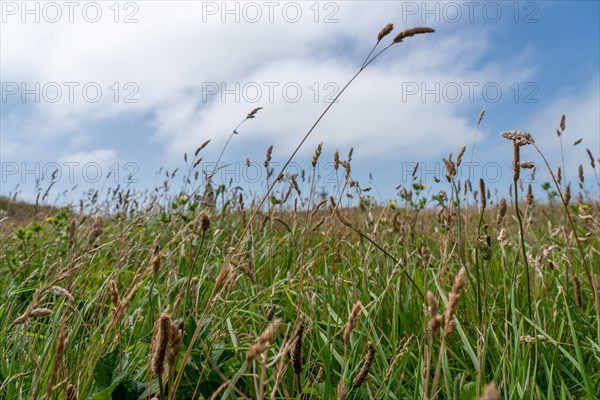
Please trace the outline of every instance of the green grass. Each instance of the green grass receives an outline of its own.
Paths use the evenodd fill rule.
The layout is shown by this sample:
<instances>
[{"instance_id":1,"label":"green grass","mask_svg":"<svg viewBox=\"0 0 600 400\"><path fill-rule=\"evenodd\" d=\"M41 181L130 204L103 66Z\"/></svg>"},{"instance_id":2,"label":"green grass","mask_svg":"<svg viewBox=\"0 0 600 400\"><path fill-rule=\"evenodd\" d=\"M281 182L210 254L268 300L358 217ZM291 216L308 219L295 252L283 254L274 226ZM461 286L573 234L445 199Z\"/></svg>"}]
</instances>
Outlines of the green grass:
<instances>
[{"instance_id":1,"label":"green grass","mask_svg":"<svg viewBox=\"0 0 600 400\"><path fill-rule=\"evenodd\" d=\"M529 318L527 285L524 279L518 225L510 211L500 228L495 226L495 209L484 216L492 246L483 253L475 222L464 230L464 257L459 255L458 223L445 224L433 211L423 210L415 225L411 208L370 205L340 211L352 223L352 229L341 224L333 213L324 210L313 213L285 211L283 203L258 217L234 257L225 281L215 286L229 247L238 240L250 213L231 203L227 211L214 211L203 241L198 218L200 208L192 198L186 202L174 200L172 207L136 215L114 214L104 220L104 233L90 246L91 217L78 224L69 248L70 221L83 219L72 212L55 210L55 217L38 223L40 227L25 241L13 233L3 236L0 320L2 353L0 399L43 398L53 369L58 337L62 331L67 335L65 350L54 380L51 398L63 398L67 384L73 384L81 398L145 399L158 390L158 381L150 369L152 333L159 314L166 310L184 324L183 344L173 368L164 375L165 390L178 398L221 396L257 398L260 390L268 397L335 399L340 378L345 381L349 398L401 399L423 396L424 346L430 346L432 357L431 382L440 348L439 333L430 344L426 331L428 320L421 292L431 291L440 301L440 314L445 310L453 279L465 262L470 275L456 313L457 329L447 337L437 395L441 398L473 399L486 383L494 381L504 398L573 399L594 398L600 391L600 352L598 326L589 289L582 283L583 308L576 307L572 282L565 281L565 268L585 279L572 242L569 247L551 233L553 227L562 227L562 213L543 205L528 207L526 213L549 217L526 219L526 251L536 259L548 245L559 246L542 260L542 270L530 270L533 319ZM281 323L267 351L247 366L246 354L269 324L268 315L271 311ZM295 379L289 356L295 326L305 320L302 373ZM376 346L374 361L364 384L352 390L352 381L361 368L369 340ZM344 326L356 300L364 304L347 348L342 341ZM117 282L121 300L131 294L131 301L119 319L107 288L109 280ZM14 327L12 322L29 308L50 308L53 314L31 319ZM599 266L598 240L589 238L582 244L592 265ZM151 261L158 243L162 262L155 272ZM501 227L510 231L505 246L495 240ZM73 301L49 288L55 285L68 289ZM543 339L527 345L521 337L543 335ZM591 226L579 220L580 236L585 237ZM240 393L221 385L229 379ZM316 231L311 228L325 216L325 221ZM479 287L474 283L475 270L480 272ZM198 338L189 345L199 323Z\"/></svg>"}]
</instances>

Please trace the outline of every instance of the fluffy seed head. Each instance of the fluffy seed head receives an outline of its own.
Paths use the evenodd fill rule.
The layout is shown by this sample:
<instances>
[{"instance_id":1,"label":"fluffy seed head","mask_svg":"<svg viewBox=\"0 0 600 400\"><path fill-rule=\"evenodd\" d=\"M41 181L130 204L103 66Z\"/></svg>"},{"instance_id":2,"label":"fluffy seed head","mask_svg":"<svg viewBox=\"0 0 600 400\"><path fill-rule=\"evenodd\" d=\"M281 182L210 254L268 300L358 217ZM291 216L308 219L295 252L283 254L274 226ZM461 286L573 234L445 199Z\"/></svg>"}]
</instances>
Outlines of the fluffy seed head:
<instances>
[{"instance_id":1,"label":"fluffy seed head","mask_svg":"<svg viewBox=\"0 0 600 400\"><path fill-rule=\"evenodd\" d=\"M368 374L373 362L375 354L375 347L373 343L369 341L368 346L368 350L367 354L365 358L361 369L353 381L353 388L357 388L361 386L368 375Z\"/></svg>"},{"instance_id":2,"label":"fluffy seed head","mask_svg":"<svg viewBox=\"0 0 600 400\"><path fill-rule=\"evenodd\" d=\"M209 215L204 211L203 211L199 214L200 222L200 226L202 231L205 232L210 228L211 221Z\"/></svg>"},{"instance_id":3,"label":"fluffy seed head","mask_svg":"<svg viewBox=\"0 0 600 400\"><path fill-rule=\"evenodd\" d=\"M291 356L292 365L294 373L299 376L302 371L302 362L303 364L302 355L303 335L305 327L305 324L301 322L298 328L294 346Z\"/></svg>"},{"instance_id":4,"label":"fluffy seed head","mask_svg":"<svg viewBox=\"0 0 600 400\"><path fill-rule=\"evenodd\" d=\"M581 310L583 310L583 305L581 289L580 281L576 275L574 275L572 279L573 280L573 284L575 291L575 298L577 307Z\"/></svg>"},{"instance_id":5,"label":"fluffy seed head","mask_svg":"<svg viewBox=\"0 0 600 400\"><path fill-rule=\"evenodd\" d=\"M455 330L456 326L454 319L462 290L465 284L466 269L463 267L459 272L456 277L453 285L452 290L449 296L449 301L448 306L445 313L445 329L444 334L447 335Z\"/></svg>"},{"instance_id":6,"label":"fluffy seed head","mask_svg":"<svg viewBox=\"0 0 600 400\"><path fill-rule=\"evenodd\" d=\"M482 213L485 209L487 204L486 199L486 190L485 181L481 178L480 177L479 185L480 191L481 209Z\"/></svg>"},{"instance_id":7,"label":"fluffy seed head","mask_svg":"<svg viewBox=\"0 0 600 400\"><path fill-rule=\"evenodd\" d=\"M345 345L348 345L350 340L350 336L355 327L357 321L361 311L362 311L362 305L360 301L357 301L354 305L351 312L347 323L344 328L343 339Z\"/></svg>"},{"instance_id":8,"label":"fluffy seed head","mask_svg":"<svg viewBox=\"0 0 600 400\"><path fill-rule=\"evenodd\" d=\"M269 164L271 160L272 151L273 149L273 145L270 145L267 149L266 156L266 160L265 158L264 164L265 168L268 168Z\"/></svg>"},{"instance_id":9,"label":"fluffy seed head","mask_svg":"<svg viewBox=\"0 0 600 400\"><path fill-rule=\"evenodd\" d=\"M500 393L499 389L497 389L494 383L489 383L489 384L485 386L479 400L500 400Z\"/></svg>"},{"instance_id":10,"label":"fluffy seed head","mask_svg":"<svg viewBox=\"0 0 600 400\"><path fill-rule=\"evenodd\" d=\"M484 115L486 111L485 109L482 109L478 117L477 121L477 125L481 125L480 124Z\"/></svg>"},{"instance_id":11,"label":"fluffy seed head","mask_svg":"<svg viewBox=\"0 0 600 400\"><path fill-rule=\"evenodd\" d=\"M593 170L594 168L595 170L595 163L594 158L590 150L588 149L586 149L586 151L590 160L590 164Z\"/></svg>"},{"instance_id":12,"label":"fluffy seed head","mask_svg":"<svg viewBox=\"0 0 600 400\"><path fill-rule=\"evenodd\" d=\"M155 346L152 362L152 371L161 379L164 369L164 362L167 352L167 348L170 338L172 321L170 315L167 313L162 313L158 322L153 341Z\"/></svg>"},{"instance_id":13,"label":"fluffy seed head","mask_svg":"<svg viewBox=\"0 0 600 400\"><path fill-rule=\"evenodd\" d=\"M342 377L339 382L337 388L337 400L346 400L347 395L347 391L343 377Z\"/></svg>"},{"instance_id":14,"label":"fluffy seed head","mask_svg":"<svg viewBox=\"0 0 600 400\"><path fill-rule=\"evenodd\" d=\"M315 168L322 151L322 146L323 142L319 143L316 149L311 162L312 167Z\"/></svg>"},{"instance_id":15,"label":"fluffy seed head","mask_svg":"<svg viewBox=\"0 0 600 400\"><path fill-rule=\"evenodd\" d=\"M518 181L520 177L520 147L517 142L518 141L513 141L513 181Z\"/></svg>"},{"instance_id":16,"label":"fluffy seed head","mask_svg":"<svg viewBox=\"0 0 600 400\"><path fill-rule=\"evenodd\" d=\"M280 323L280 319L274 319L265 330L259 337L257 341L246 355L246 359L248 363L252 361L261 354L262 354L267 350L269 346L272 341L276 331Z\"/></svg>"},{"instance_id":17,"label":"fluffy seed head","mask_svg":"<svg viewBox=\"0 0 600 400\"><path fill-rule=\"evenodd\" d=\"M505 138L511 140L515 142L520 146L524 146L525 145L534 143L532 136L528 132L524 131L505 131L500 134Z\"/></svg>"},{"instance_id":18,"label":"fluffy seed head","mask_svg":"<svg viewBox=\"0 0 600 400\"><path fill-rule=\"evenodd\" d=\"M50 315L52 312L53 311L47 308L37 308L32 310L29 316L33 318L41 316Z\"/></svg>"},{"instance_id":19,"label":"fluffy seed head","mask_svg":"<svg viewBox=\"0 0 600 400\"><path fill-rule=\"evenodd\" d=\"M463 146L460 150L458 154L456 162L456 166L460 166L462 159L463 156L466 150L466 146Z\"/></svg>"},{"instance_id":20,"label":"fluffy seed head","mask_svg":"<svg viewBox=\"0 0 600 400\"><path fill-rule=\"evenodd\" d=\"M531 184L529 184L526 196L526 204L531 205L529 206L533 205L534 200L534 196L532 191L532 187Z\"/></svg>"},{"instance_id":21,"label":"fluffy seed head","mask_svg":"<svg viewBox=\"0 0 600 400\"><path fill-rule=\"evenodd\" d=\"M390 33L391 33L394 28L394 26L392 23L388 23L385 27L384 26L378 34L377 39L379 41L380 41L386 36Z\"/></svg>"},{"instance_id":22,"label":"fluffy seed head","mask_svg":"<svg viewBox=\"0 0 600 400\"><path fill-rule=\"evenodd\" d=\"M398 43L402 42L405 38L420 34L432 33L436 31L432 28L428 27L415 27L401 32L394 37L393 42L394 43Z\"/></svg>"}]
</instances>

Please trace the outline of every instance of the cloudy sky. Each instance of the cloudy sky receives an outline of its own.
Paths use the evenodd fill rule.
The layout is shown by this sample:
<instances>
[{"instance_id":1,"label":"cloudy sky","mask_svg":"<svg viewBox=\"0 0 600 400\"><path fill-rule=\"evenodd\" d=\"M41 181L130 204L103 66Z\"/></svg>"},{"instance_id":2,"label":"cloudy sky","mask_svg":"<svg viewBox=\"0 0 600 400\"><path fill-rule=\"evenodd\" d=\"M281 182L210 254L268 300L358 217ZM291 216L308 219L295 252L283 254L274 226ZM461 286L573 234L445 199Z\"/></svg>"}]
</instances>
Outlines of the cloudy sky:
<instances>
[{"instance_id":1,"label":"cloudy sky","mask_svg":"<svg viewBox=\"0 0 600 400\"><path fill-rule=\"evenodd\" d=\"M433 176L443 174L441 159L467 145L466 161L470 158L480 110L485 109L473 156L473 178L485 177L489 185L505 192L511 178L511 144L500 136L501 130L528 130L555 167L560 164L560 144L555 134L562 114L566 114L566 130L563 137L567 178L576 183L578 163L584 164L588 190L598 192L585 150L589 148L596 158L600 152L600 9L598 1L505 1L465 2L359 1L257 2L153 1L125 2L1 2L0 47L1 113L1 195L19 193L19 199L35 200L36 180L41 179L44 190L54 170L56 195L66 189L73 201L87 188L121 185L141 190L161 184L165 170L187 170L182 156L210 139L201 168L212 168L232 130L254 107L263 107L255 119L247 121L233 138L221 161L226 164L218 178L252 189L256 186L256 171L247 171L245 159L262 165L267 147L273 144L273 163L284 162L322 111L358 69L376 41L377 32L390 21L397 29L379 45L387 45L397 31L416 26L432 26L436 33L413 37L391 47L369 66L345 92L310 137L294 161L307 171L316 145L323 141L319 187L329 188L333 181L330 162L336 148L343 157L354 147L352 171L363 187L371 184L378 200L393 198L396 184L408 184L415 161L421 163L420 176L429 188L436 189ZM523 149L522 159L540 162L533 149ZM538 187L549 177L541 170L534 185ZM583 137L582 143L573 148L572 143Z\"/></svg>"}]
</instances>

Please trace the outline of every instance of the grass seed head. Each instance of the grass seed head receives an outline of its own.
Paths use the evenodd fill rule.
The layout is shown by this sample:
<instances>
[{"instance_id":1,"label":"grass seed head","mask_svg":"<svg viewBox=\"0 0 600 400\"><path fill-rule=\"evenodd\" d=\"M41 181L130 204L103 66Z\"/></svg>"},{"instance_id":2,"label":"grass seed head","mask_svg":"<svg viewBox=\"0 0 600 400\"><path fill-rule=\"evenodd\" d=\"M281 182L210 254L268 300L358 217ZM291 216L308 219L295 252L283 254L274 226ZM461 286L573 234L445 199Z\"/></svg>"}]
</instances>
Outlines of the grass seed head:
<instances>
[{"instance_id":1,"label":"grass seed head","mask_svg":"<svg viewBox=\"0 0 600 400\"><path fill-rule=\"evenodd\" d=\"M367 354L365 358L361 369L353 381L353 388L355 389L361 386L367 377L371 367L374 360L375 352L375 347L373 343L369 341L368 346L368 350Z\"/></svg>"},{"instance_id":2,"label":"grass seed head","mask_svg":"<svg viewBox=\"0 0 600 400\"><path fill-rule=\"evenodd\" d=\"M378 34L377 39L378 43L380 41L386 36L393 31L394 27L395 26L391 23L389 23L384 27L382 28Z\"/></svg>"},{"instance_id":3,"label":"grass seed head","mask_svg":"<svg viewBox=\"0 0 600 400\"><path fill-rule=\"evenodd\" d=\"M532 186L530 183L528 186L526 197L526 204L530 205L529 206L533 205L534 201L534 196L532 190Z\"/></svg>"},{"instance_id":4,"label":"grass seed head","mask_svg":"<svg viewBox=\"0 0 600 400\"><path fill-rule=\"evenodd\" d=\"M72 384L68 384L66 388L66 400L77 400L77 392L75 386Z\"/></svg>"},{"instance_id":5,"label":"grass seed head","mask_svg":"<svg viewBox=\"0 0 600 400\"><path fill-rule=\"evenodd\" d=\"M251 119L255 118L257 112L262 109L262 107L258 107L254 109L247 115L246 119Z\"/></svg>"},{"instance_id":6,"label":"grass seed head","mask_svg":"<svg viewBox=\"0 0 600 400\"><path fill-rule=\"evenodd\" d=\"M271 145L267 148L266 157L264 164L265 168L268 168L270 162L272 158L271 157L272 155L273 145Z\"/></svg>"},{"instance_id":7,"label":"grass seed head","mask_svg":"<svg viewBox=\"0 0 600 400\"><path fill-rule=\"evenodd\" d=\"M485 386L479 400L500 400L500 393L499 389L497 389L494 383L489 383L489 384Z\"/></svg>"},{"instance_id":8,"label":"grass seed head","mask_svg":"<svg viewBox=\"0 0 600 400\"><path fill-rule=\"evenodd\" d=\"M481 179L480 177L479 185L480 191L481 211L482 212L484 211L487 205L486 194L486 189L485 182L482 177Z\"/></svg>"},{"instance_id":9,"label":"grass seed head","mask_svg":"<svg viewBox=\"0 0 600 400\"><path fill-rule=\"evenodd\" d=\"M347 395L347 391L345 383L343 377L341 377L337 387L337 399L335 400L346 400Z\"/></svg>"},{"instance_id":10,"label":"grass seed head","mask_svg":"<svg viewBox=\"0 0 600 400\"><path fill-rule=\"evenodd\" d=\"M301 374L303 361L302 357L303 335L305 327L305 323L301 322L298 328L295 341L293 350L291 354L291 358L292 366L294 372L298 377Z\"/></svg>"},{"instance_id":11,"label":"grass seed head","mask_svg":"<svg viewBox=\"0 0 600 400\"><path fill-rule=\"evenodd\" d=\"M351 312L347 323L344 328L343 339L344 345L348 345L350 340L350 336L355 327L357 321L361 311L362 311L362 305L360 301L357 301L354 305Z\"/></svg>"},{"instance_id":12,"label":"grass seed head","mask_svg":"<svg viewBox=\"0 0 600 400\"><path fill-rule=\"evenodd\" d=\"M517 142L518 141L513 141L513 181L516 182L520 179L520 147Z\"/></svg>"},{"instance_id":13,"label":"grass seed head","mask_svg":"<svg viewBox=\"0 0 600 400\"><path fill-rule=\"evenodd\" d=\"M477 125L479 126L485 114L486 110L484 109L482 109L478 117L477 121Z\"/></svg>"},{"instance_id":14,"label":"grass seed head","mask_svg":"<svg viewBox=\"0 0 600 400\"><path fill-rule=\"evenodd\" d=\"M323 142L319 143L316 149L311 162L312 167L315 168L322 151L322 148Z\"/></svg>"},{"instance_id":15,"label":"grass seed head","mask_svg":"<svg viewBox=\"0 0 600 400\"><path fill-rule=\"evenodd\" d=\"M590 160L590 164L593 170L594 168L595 170L595 163L594 158L590 150L586 148L586 151Z\"/></svg>"},{"instance_id":16,"label":"grass seed head","mask_svg":"<svg viewBox=\"0 0 600 400\"><path fill-rule=\"evenodd\" d=\"M280 325L280 320L275 318L263 332L259 337L257 341L251 348L248 352L246 356L246 361L249 363L265 352L268 348L270 344L273 340L275 333Z\"/></svg>"},{"instance_id":17,"label":"grass seed head","mask_svg":"<svg viewBox=\"0 0 600 400\"><path fill-rule=\"evenodd\" d=\"M202 231L205 232L210 228L211 222L209 215L204 211L203 211L199 213L200 225Z\"/></svg>"},{"instance_id":18,"label":"grass seed head","mask_svg":"<svg viewBox=\"0 0 600 400\"><path fill-rule=\"evenodd\" d=\"M436 31L432 28L428 27L414 27L416 28L411 28L401 32L396 35L393 40L393 43L398 43L402 42L405 38L420 34L432 33Z\"/></svg>"},{"instance_id":19,"label":"grass seed head","mask_svg":"<svg viewBox=\"0 0 600 400\"><path fill-rule=\"evenodd\" d=\"M159 319L153 340L154 342L155 349L152 360L152 370L160 380L164 371L164 363L170 338L172 321L170 315L167 313L162 313Z\"/></svg>"},{"instance_id":20,"label":"grass seed head","mask_svg":"<svg viewBox=\"0 0 600 400\"><path fill-rule=\"evenodd\" d=\"M456 162L456 166L460 166L461 164L462 158L466 150L466 146L463 146L460 150L458 154Z\"/></svg>"},{"instance_id":21,"label":"grass seed head","mask_svg":"<svg viewBox=\"0 0 600 400\"><path fill-rule=\"evenodd\" d=\"M456 327L456 324L454 319L457 309L460 297L465 284L466 269L463 266L460 270L455 279L449 298L448 306L445 313L445 335L446 335L454 331Z\"/></svg>"}]
</instances>

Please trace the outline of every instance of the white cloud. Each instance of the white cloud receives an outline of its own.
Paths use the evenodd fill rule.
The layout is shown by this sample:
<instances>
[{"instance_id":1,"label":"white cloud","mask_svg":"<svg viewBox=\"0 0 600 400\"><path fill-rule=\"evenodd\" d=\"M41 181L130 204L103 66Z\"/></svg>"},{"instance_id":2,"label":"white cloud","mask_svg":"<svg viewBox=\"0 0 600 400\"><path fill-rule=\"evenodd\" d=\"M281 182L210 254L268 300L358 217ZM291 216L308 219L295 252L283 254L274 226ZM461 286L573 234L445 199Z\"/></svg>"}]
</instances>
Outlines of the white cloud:
<instances>
[{"instance_id":1,"label":"white cloud","mask_svg":"<svg viewBox=\"0 0 600 400\"><path fill-rule=\"evenodd\" d=\"M82 165L88 164L95 163L101 166L108 166L117 159L116 152L112 149L105 148L107 149L98 149L90 151L85 152L79 152L62 156L59 160L62 163L76 163Z\"/></svg>"}]
</instances>

